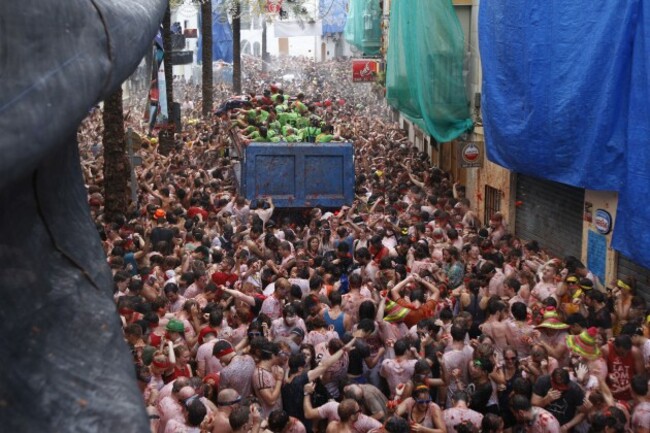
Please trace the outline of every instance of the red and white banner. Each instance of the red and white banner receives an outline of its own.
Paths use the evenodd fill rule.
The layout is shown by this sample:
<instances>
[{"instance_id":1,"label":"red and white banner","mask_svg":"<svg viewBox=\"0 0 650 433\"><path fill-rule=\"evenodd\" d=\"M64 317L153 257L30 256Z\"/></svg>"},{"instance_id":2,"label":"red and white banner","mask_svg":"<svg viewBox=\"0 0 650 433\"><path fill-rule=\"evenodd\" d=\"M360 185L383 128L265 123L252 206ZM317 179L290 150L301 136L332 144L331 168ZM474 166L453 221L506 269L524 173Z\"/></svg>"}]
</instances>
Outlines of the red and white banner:
<instances>
[{"instance_id":1,"label":"red and white banner","mask_svg":"<svg viewBox=\"0 0 650 433\"><path fill-rule=\"evenodd\" d=\"M352 74L353 82L373 82L376 80L379 70L380 65L379 60L371 59L356 59L352 61Z\"/></svg>"}]
</instances>

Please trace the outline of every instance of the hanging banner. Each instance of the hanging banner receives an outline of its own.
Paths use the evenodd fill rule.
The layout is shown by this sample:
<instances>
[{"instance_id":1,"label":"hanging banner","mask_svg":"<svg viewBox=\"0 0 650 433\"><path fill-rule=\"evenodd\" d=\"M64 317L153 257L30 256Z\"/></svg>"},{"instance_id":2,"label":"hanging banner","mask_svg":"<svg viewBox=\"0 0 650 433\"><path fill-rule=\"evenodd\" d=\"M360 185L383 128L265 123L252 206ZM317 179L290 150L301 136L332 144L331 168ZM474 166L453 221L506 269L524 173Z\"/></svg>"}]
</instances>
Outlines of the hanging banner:
<instances>
[{"instance_id":1,"label":"hanging banner","mask_svg":"<svg viewBox=\"0 0 650 433\"><path fill-rule=\"evenodd\" d=\"M457 158L460 168L480 168L483 166L484 154L484 143L475 141L458 141L456 144L457 154Z\"/></svg>"},{"instance_id":2,"label":"hanging banner","mask_svg":"<svg viewBox=\"0 0 650 433\"><path fill-rule=\"evenodd\" d=\"M305 36L320 36L322 33L322 21L311 23L310 22L302 23L294 21L276 21L274 24L274 37L279 38Z\"/></svg>"},{"instance_id":3,"label":"hanging banner","mask_svg":"<svg viewBox=\"0 0 650 433\"><path fill-rule=\"evenodd\" d=\"M380 61L375 59L357 59L352 61L352 82L373 82L376 80L378 73L380 69Z\"/></svg>"}]
</instances>

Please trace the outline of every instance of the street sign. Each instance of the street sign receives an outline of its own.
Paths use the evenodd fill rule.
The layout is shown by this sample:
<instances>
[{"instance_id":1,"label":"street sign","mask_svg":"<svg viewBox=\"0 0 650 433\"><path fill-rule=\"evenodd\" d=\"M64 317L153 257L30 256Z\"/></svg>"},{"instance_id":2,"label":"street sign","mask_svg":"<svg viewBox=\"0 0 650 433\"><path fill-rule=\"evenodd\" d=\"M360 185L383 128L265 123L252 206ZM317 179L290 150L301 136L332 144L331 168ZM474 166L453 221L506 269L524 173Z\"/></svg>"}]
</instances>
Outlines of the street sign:
<instances>
[{"instance_id":1,"label":"street sign","mask_svg":"<svg viewBox=\"0 0 650 433\"><path fill-rule=\"evenodd\" d=\"M483 166L484 152L483 143L474 141L460 141L456 143L458 154L458 160L461 168L479 168Z\"/></svg>"},{"instance_id":2,"label":"street sign","mask_svg":"<svg viewBox=\"0 0 650 433\"><path fill-rule=\"evenodd\" d=\"M356 59L352 61L352 82L374 82L376 79L380 68L380 64L379 60L373 59Z\"/></svg>"}]
</instances>

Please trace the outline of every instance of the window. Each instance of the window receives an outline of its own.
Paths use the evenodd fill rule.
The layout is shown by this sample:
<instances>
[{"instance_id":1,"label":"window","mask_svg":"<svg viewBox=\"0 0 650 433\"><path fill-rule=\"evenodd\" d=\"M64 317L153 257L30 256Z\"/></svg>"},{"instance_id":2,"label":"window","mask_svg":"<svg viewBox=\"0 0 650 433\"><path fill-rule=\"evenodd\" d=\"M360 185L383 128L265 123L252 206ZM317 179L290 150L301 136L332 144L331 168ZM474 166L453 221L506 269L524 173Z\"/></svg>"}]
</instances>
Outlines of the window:
<instances>
[{"instance_id":1,"label":"window","mask_svg":"<svg viewBox=\"0 0 650 433\"><path fill-rule=\"evenodd\" d=\"M496 212L500 212L501 208L501 198L502 192L499 190L488 185L485 185L485 202L484 225L488 227L491 216Z\"/></svg>"}]
</instances>

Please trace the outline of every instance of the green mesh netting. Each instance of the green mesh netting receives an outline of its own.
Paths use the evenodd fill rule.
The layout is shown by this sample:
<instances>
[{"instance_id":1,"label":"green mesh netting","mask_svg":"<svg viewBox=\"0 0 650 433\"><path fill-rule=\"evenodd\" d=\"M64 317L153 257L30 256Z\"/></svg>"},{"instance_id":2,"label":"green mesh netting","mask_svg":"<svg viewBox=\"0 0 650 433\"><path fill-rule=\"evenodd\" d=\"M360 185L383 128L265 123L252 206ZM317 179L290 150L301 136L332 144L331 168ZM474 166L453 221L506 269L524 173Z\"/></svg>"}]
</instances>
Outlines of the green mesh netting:
<instances>
[{"instance_id":1,"label":"green mesh netting","mask_svg":"<svg viewBox=\"0 0 650 433\"><path fill-rule=\"evenodd\" d=\"M393 1L391 6L386 78L387 98L389 104L401 112L439 142L451 141L472 127L463 77L464 45L464 35L451 0L412 0L408 1Z\"/></svg>"},{"instance_id":2,"label":"green mesh netting","mask_svg":"<svg viewBox=\"0 0 650 433\"><path fill-rule=\"evenodd\" d=\"M351 45L362 51L363 55L370 56L378 55L381 43L381 12L380 5L378 0L351 0L349 4L349 8L344 32L344 36L347 42Z\"/></svg>"}]
</instances>

